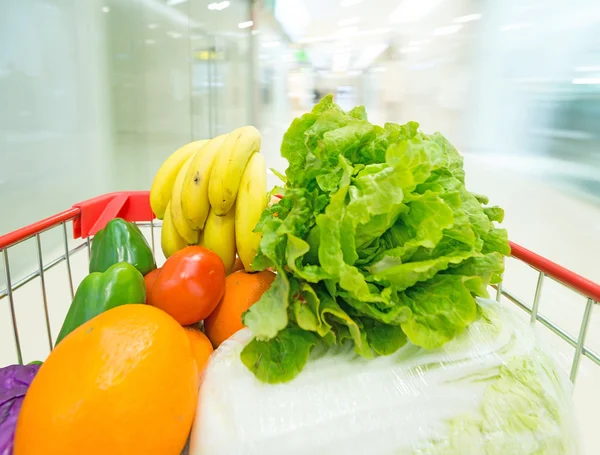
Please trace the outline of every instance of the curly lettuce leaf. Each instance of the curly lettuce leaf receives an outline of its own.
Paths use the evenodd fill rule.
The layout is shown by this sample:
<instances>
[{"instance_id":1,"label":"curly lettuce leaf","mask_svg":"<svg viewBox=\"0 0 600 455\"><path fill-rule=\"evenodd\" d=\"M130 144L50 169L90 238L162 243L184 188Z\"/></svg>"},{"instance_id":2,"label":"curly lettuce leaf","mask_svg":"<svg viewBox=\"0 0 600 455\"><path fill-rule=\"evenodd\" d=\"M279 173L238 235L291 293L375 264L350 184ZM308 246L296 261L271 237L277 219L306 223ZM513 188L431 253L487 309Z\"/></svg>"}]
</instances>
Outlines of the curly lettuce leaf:
<instances>
[{"instance_id":1,"label":"curly lettuce leaf","mask_svg":"<svg viewBox=\"0 0 600 455\"><path fill-rule=\"evenodd\" d=\"M243 313L242 318L244 325L251 328L255 336L260 339L272 339L282 330L288 325L288 310L290 294L290 281L284 272L280 271L270 287L253 306Z\"/></svg>"},{"instance_id":2,"label":"curly lettuce leaf","mask_svg":"<svg viewBox=\"0 0 600 455\"><path fill-rule=\"evenodd\" d=\"M460 334L476 318L477 310L475 299L465 285L461 276L447 275L438 275L427 282L418 284L406 291L402 300L410 309L413 315L406 321L400 325L408 338L413 344L429 349L440 347Z\"/></svg>"},{"instance_id":3,"label":"curly lettuce leaf","mask_svg":"<svg viewBox=\"0 0 600 455\"><path fill-rule=\"evenodd\" d=\"M294 378L303 368L313 347L318 343L318 337L314 334L296 327L281 329L275 337L267 341L261 341L255 338L241 351L241 362L260 380L264 382L274 384L288 381Z\"/></svg>"}]
</instances>

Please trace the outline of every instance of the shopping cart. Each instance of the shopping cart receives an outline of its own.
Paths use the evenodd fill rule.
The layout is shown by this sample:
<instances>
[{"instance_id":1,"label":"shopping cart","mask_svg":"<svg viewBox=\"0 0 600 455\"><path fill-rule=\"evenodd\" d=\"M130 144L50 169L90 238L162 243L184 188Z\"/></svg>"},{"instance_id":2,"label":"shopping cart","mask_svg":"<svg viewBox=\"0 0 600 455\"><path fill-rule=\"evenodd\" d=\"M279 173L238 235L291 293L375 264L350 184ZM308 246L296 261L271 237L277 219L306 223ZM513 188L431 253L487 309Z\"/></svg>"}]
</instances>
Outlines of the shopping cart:
<instances>
[{"instance_id":1,"label":"shopping cart","mask_svg":"<svg viewBox=\"0 0 600 455\"><path fill-rule=\"evenodd\" d=\"M145 191L112 193L77 204L70 209L0 237L0 253L3 257L6 288L0 291L0 308L8 301L16 361L23 363L20 335L14 296L15 292L26 286L37 286L36 281L40 282L46 332L42 338L47 345L48 352L53 348L53 339L57 334L51 327L47 290L47 274L60 264L65 264L68 281L68 291L73 298L74 284L72 261L86 250L88 255L85 265L89 259L90 238L110 220L119 217L138 224L149 238L153 250L158 256L155 239L160 239L160 223L156 222L149 203L149 193ZM594 305L600 302L600 286L521 246L511 243L513 258L529 266L538 275L533 300L529 302L500 285L496 289L496 301L501 302L504 297L528 313L532 324L539 322L575 350L570 368L570 378L572 382L576 381L582 356L587 358L600 367L600 355L585 343ZM543 286L548 279L570 289L581 296L581 306L585 305L579 329L574 335L559 323L539 311ZM36 270L14 279L11 270L11 249L24 242L34 242L38 265ZM41 234L51 230L59 230L64 246L58 256L49 261L44 261ZM70 247L69 224L72 224L72 236L80 242Z\"/></svg>"}]
</instances>

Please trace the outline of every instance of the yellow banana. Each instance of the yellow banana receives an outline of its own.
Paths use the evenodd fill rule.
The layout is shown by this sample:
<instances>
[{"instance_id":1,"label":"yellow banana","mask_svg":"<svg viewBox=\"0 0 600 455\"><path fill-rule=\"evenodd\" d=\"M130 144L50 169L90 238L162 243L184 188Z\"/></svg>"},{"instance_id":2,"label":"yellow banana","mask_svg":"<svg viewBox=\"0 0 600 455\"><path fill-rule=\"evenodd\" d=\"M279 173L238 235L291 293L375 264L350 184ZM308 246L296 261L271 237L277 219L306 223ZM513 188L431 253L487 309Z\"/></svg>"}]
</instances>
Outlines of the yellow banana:
<instances>
[{"instance_id":1,"label":"yellow banana","mask_svg":"<svg viewBox=\"0 0 600 455\"><path fill-rule=\"evenodd\" d=\"M161 247L166 259L176 252L186 247L187 245L186 241L179 235L171 219L170 202L168 202L164 214L164 218L161 233Z\"/></svg>"},{"instance_id":2,"label":"yellow banana","mask_svg":"<svg viewBox=\"0 0 600 455\"><path fill-rule=\"evenodd\" d=\"M215 212L211 207L203 232L203 238L202 240L203 246L213 251L222 259L227 274L231 271L235 262L236 254L235 229L235 210L234 208L224 216L217 216Z\"/></svg>"},{"instance_id":3,"label":"yellow banana","mask_svg":"<svg viewBox=\"0 0 600 455\"><path fill-rule=\"evenodd\" d=\"M197 154L188 159L181 168L177 176L173 187L170 205L171 218L176 229L180 236L186 241L188 245L193 245L198 243L199 231L194 229L182 212L182 198L185 191L184 182L186 175L192 161Z\"/></svg>"},{"instance_id":4,"label":"yellow banana","mask_svg":"<svg viewBox=\"0 0 600 455\"><path fill-rule=\"evenodd\" d=\"M150 202L152 210L158 219L163 219L166 207L171 198L172 188L177 175L183 164L208 141L203 140L190 143L180 148L168 157L158 170L153 181L150 192Z\"/></svg>"},{"instance_id":5,"label":"yellow banana","mask_svg":"<svg viewBox=\"0 0 600 455\"><path fill-rule=\"evenodd\" d=\"M257 129L252 126L245 126L232 131L227 137L216 156L211 173L209 183L209 199L212 209L216 215L223 216L230 212L236 199L242 174L252 154L260 149L261 137Z\"/></svg>"},{"instance_id":6,"label":"yellow banana","mask_svg":"<svg viewBox=\"0 0 600 455\"><path fill-rule=\"evenodd\" d=\"M243 264L246 271L252 271L251 264L257 253L261 238L261 234L253 232L254 229L260 218L263 211L267 206L267 180L266 165L264 157L259 153L255 153L251 157L241 178L235 209L235 233L237 252Z\"/></svg>"},{"instance_id":7,"label":"yellow banana","mask_svg":"<svg viewBox=\"0 0 600 455\"><path fill-rule=\"evenodd\" d=\"M227 137L227 134L216 137L205 144L194 156L188 170L183 183L183 190L181 196L181 205L183 214L190 223L193 229L203 229L210 209L208 191L209 179L217 153Z\"/></svg>"}]
</instances>

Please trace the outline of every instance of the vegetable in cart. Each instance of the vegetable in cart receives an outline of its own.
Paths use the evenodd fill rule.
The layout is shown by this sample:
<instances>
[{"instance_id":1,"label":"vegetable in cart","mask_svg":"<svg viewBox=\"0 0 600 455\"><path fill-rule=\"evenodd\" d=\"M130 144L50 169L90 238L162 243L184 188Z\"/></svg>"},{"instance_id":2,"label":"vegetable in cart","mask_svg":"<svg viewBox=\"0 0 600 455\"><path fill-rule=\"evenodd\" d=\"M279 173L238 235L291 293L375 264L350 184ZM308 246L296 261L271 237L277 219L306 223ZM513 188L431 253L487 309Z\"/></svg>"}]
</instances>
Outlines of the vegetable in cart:
<instances>
[{"instance_id":1,"label":"vegetable in cart","mask_svg":"<svg viewBox=\"0 0 600 455\"><path fill-rule=\"evenodd\" d=\"M241 453L245 455L314 454L344 455L351 454L403 455L579 455L578 431L571 398L572 384L546 352L529 325L507 309L490 300L478 300L478 317L463 333L439 348L428 350L409 342L392 355L369 359L357 356L350 342L328 349L316 348L304 370L293 381L268 387L256 379L239 360L239 354L252 337L249 331L239 332L217 349L204 374L190 444L190 455L215 455Z\"/></svg>"},{"instance_id":2,"label":"vegetable in cart","mask_svg":"<svg viewBox=\"0 0 600 455\"><path fill-rule=\"evenodd\" d=\"M263 236L253 267L256 271L272 268L278 272L275 282L259 301L244 314L244 322L256 338L242 350L242 361L263 381L275 383L289 381L302 370L313 347L319 344L334 346L351 339L356 353L366 358L393 353L409 340L415 345L433 350L456 338L478 317L477 297L488 297L487 286L500 283L504 265L503 257L510 254L506 230L494 226L504 218L500 207L486 207L487 199L466 190L462 157L443 135L422 133L415 122L399 125L388 122L383 128L369 123L362 106L345 113L329 96L324 98L308 113L294 120L282 139L281 154L289 162L281 201L265 210L256 228Z\"/></svg>"},{"instance_id":3,"label":"vegetable in cart","mask_svg":"<svg viewBox=\"0 0 600 455\"><path fill-rule=\"evenodd\" d=\"M126 221L120 218L116 218L108 222L105 228L97 232L93 239L90 258L89 272L105 272L110 266L122 262L126 262L136 267L143 276L157 268L151 248L137 225Z\"/></svg>"},{"instance_id":4,"label":"vegetable in cart","mask_svg":"<svg viewBox=\"0 0 600 455\"><path fill-rule=\"evenodd\" d=\"M0 369L0 455L12 455L14 437L18 416L26 393L30 384L40 367L40 365L33 365L11 365Z\"/></svg>"},{"instance_id":5,"label":"vegetable in cart","mask_svg":"<svg viewBox=\"0 0 600 455\"><path fill-rule=\"evenodd\" d=\"M55 344L60 343L66 336L78 327L96 316L112 308L122 305L133 303L146 303L146 287L143 276L134 266L125 262L111 265L105 272L94 272L89 274L80 284L77 290Z\"/></svg>"}]
</instances>

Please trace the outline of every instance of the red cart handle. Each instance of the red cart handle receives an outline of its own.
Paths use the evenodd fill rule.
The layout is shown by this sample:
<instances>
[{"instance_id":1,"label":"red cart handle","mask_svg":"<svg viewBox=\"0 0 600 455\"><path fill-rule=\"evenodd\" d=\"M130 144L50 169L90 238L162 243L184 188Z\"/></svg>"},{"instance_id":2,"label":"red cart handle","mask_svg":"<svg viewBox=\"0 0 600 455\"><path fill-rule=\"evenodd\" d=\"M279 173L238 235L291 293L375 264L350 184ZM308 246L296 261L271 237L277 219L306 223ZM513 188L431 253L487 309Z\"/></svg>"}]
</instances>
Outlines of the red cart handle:
<instances>
[{"instance_id":1,"label":"red cart handle","mask_svg":"<svg viewBox=\"0 0 600 455\"><path fill-rule=\"evenodd\" d=\"M72 208L4 235L0 236L0 250L20 242L61 223L73 220L73 238L85 238L96 233L105 226L112 219L119 217L131 222L150 221L154 219L154 215L151 209L149 199L149 191L134 191L130 192L118 192L106 194L92 199L75 204Z\"/></svg>"},{"instance_id":2,"label":"red cart handle","mask_svg":"<svg viewBox=\"0 0 600 455\"><path fill-rule=\"evenodd\" d=\"M148 191L134 191L130 192L118 192L108 194L75 204L74 207L80 209L80 216L74 220L73 227L74 238L84 238L94 234L105 227L108 222L115 218L122 218L131 222L150 221L154 219L154 215L150 206Z\"/></svg>"}]
</instances>

